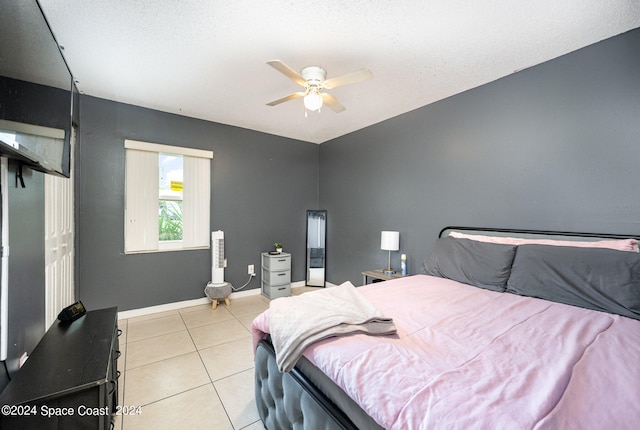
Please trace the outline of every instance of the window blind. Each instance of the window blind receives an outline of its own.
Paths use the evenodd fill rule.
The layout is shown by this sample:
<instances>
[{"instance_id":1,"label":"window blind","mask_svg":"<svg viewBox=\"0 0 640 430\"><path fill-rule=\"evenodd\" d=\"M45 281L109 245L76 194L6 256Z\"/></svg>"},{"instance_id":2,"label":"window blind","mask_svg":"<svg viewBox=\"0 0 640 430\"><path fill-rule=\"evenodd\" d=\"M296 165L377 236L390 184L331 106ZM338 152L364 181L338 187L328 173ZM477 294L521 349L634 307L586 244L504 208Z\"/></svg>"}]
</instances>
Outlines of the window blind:
<instances>
[{"instance_id":1,"label":"window blind","mask_svg":"<svg viewBox=\"0 0 640 430\"><path fill-rule=\"evenodd\" d=\"M203 248L209 248L210 226L211 185L210 175L212 151L135 141L125 139L125 253L150 252L164 250ZM159 153L183 155L183 195L182 206L183 238L181 242L173 243L162 242L161 248L159 239Z\"/></svg>"},{"instance_id":2,"label":"window blind","mask_svg":"<svg viewBox=\"0 0 640 430\"><path fill-rule=\"evenodd\" d=\"M129 149L126 152L126 181L125 200L125 252L134 252L158 250L158 177L159 173L158 162L158 153Z\"/></svg>"},{"instance_id":3,"label":"window blind","mask_svg":"<svg viewBox=\"0 0 640 430\"><path fill-rule=\"evenodd\" d=\"M209 245L210 219L210 160L206 158L183 156L183 248L205 247Z\"/></svg>"}]
</instances>

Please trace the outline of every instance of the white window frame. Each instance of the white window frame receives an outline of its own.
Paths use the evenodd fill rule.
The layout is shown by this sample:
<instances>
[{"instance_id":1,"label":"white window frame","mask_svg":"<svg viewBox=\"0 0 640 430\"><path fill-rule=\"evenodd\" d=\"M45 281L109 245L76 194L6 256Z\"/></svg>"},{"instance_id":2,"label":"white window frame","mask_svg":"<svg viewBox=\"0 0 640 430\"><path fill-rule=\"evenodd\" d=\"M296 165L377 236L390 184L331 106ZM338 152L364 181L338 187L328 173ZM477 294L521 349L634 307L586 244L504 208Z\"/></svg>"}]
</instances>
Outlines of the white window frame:
<instances>
[{"instance_id":1,"label":"white window frame","mask_svg":"<svg viewBox=\"0 0 640 430\"><path fill-rule=\"evenodd\" d=\"M210 248L210 182L212 151L137 141L128 139L124 141L125 155L125 238L124 253L128 254ZM158 177L159 173L158 158L159 153L183 155L183 241L158 241L158 204L159 198Z\"/></svg>"}]
</instances>

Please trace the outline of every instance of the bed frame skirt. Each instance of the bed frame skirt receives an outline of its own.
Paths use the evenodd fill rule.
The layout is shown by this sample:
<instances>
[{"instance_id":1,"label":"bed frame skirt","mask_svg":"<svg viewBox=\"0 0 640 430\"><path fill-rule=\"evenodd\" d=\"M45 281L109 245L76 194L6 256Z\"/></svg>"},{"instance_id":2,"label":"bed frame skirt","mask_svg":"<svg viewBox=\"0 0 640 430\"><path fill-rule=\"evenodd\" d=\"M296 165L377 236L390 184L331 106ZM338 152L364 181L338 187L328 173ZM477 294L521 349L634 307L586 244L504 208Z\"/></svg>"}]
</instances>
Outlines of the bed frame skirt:
<instances>
[{"instance_id":1,"label":"bed frame skirt","mask_svg":"<svg viewBox=\"0 0 640 430\"><path fill-rule=\"evenodd\" d=\"M336 385L304 357L300 359L296 367L287 373L279 372L275 359L275 352L270 342L263 340L257 346L255 358L255 399L260 418L268 430L275 430L299 428L312 429L379 429L382 428Z\"/></svg>"}]
</instances>

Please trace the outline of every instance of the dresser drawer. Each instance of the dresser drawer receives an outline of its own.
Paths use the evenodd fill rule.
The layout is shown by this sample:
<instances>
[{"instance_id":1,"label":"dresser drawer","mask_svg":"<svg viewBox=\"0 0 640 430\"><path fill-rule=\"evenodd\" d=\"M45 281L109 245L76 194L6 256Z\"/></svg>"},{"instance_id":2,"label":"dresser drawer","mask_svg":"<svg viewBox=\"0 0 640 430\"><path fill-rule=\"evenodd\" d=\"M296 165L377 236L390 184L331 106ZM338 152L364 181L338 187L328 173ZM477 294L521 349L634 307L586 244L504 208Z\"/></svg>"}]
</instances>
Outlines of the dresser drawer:
<instances>
[{"instance_id":1,"label":"dresser drawer","mask_svg":"<svg viewBox=\"0 0 640 430\"><path fill-rule=\"evenodd\" d=\"M291 270L275 271L270 271L266 268L262 267L262 281L268 284L273 285L277 285L286 284L291 282Z\"/></svg>"},{"instance_id":2,"label":"dresser drawer","mask_svg":"<svg viewBox=\"0 0 640 430\"><path fill-rule=\"evenodd\" d=\"M291 254L271 255L265 254L263 260L263 267L271 271L276 271L289 270L291 266Z\"/></svg>"},{"instance_id":3,"label":"dresser drawer","mask_svg":"<svg viewBox=\"0 0 640 430\"><path fill-rule=\"evenodd\" d=\"M262 294L267 297L271 299L282 297L287 297L291 295L291 284L277 285L269 285L263 281L262 286Z\"/></svg>"}]
</instances>

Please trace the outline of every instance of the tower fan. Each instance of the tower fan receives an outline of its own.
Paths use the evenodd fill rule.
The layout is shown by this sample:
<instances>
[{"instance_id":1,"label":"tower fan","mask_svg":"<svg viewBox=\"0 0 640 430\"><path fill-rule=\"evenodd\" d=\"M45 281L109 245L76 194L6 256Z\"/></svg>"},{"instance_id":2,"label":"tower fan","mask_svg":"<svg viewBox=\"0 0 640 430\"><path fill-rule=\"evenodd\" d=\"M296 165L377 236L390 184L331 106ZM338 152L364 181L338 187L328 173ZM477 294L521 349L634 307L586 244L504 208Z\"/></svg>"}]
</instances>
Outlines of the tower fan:
<instances>
[{"instance_id":1,"label":"tower fan","mask_svg":"<svg viewBox=\"0 0 640 430\"><path fill-rule=\"evenodd\" d=\"M232 285L224 281L224 270L226 263L224 252L224 232L220 230L211 233L212 242L211 245L212 256L211 279L205 287L205 295L212 300L212 309L216 309L219 299L224 299L226 305L230 306L229 297L232 291Z\"/></svg>"},{"instance_id":2,"label":"tower fan","mask_svg":"<svg viewBox=\"0 0 640 430\"><path fill-rule=\"evenodd\" d=\"M212 232L212 245L211 243L212 254L211 283L214 285L224 284L224 270L225 266L224 247L224 231L219 230Z\"/></svg>"}]
</instances>

